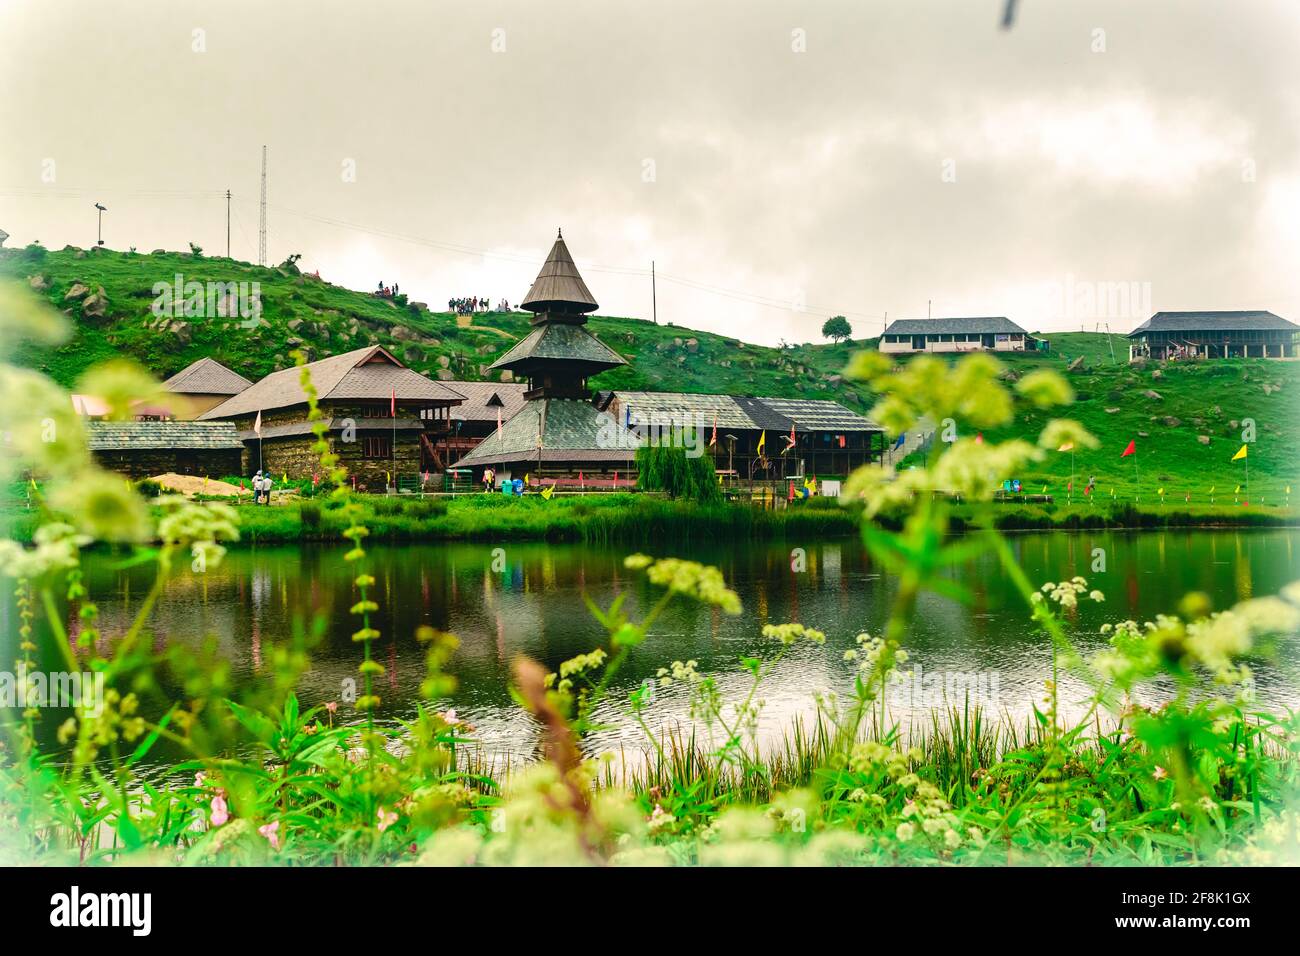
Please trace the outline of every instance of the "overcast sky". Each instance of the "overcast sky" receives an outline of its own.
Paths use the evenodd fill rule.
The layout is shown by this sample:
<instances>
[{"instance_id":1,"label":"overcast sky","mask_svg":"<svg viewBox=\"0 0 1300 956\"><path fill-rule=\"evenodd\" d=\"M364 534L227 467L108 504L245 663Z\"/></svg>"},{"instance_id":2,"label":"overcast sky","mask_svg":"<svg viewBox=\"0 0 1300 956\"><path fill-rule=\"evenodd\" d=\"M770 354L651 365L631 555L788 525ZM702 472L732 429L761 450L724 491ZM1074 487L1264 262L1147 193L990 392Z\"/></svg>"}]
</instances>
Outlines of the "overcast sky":
<instances>
[{"instance_id":1,"label":"overcast sky","mask_svg":"<svg viewBox=\"0 0 1300 956\"><path fill-rule=\"evenodd\" d=\"M763 342L815 340L827 315L846 314L860 337L879 333L883 316L1006 315L1030 329L1130 328L1154 310L1263 308L1300 321L1300 4L1292 0L1022 0L1014 29L998 29L1004 0L739 0L735 2L263 0L0 0L0 226L20 243L93 245L96 200L104 204L107 246L225 251L225 188L233 190L232 255L256 262L260 147L269 146L269 259L294 253L329 281L368 290L381 279L438 308L453 294L522 298L559 225L604 314L651 317L650 261L657 263L659 319Z\"/></svg>"}]
</instances>

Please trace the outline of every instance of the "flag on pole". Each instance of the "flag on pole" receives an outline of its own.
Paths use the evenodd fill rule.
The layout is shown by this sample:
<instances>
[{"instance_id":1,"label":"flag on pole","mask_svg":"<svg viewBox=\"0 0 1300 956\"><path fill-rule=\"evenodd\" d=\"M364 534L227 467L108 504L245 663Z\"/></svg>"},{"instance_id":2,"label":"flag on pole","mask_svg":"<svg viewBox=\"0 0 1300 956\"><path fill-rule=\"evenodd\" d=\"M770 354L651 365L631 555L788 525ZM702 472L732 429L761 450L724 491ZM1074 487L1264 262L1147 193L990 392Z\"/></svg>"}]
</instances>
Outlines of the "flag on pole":
<instances>
[{"instance_id":1,"label":"flag on pole","mask_svg":"<svg viewBox=\"0 0 1300 956\"><path fill-rule=\"evenodd\" d=\"M395 388L393 388L391 392L391 399L390 410L392 418L396 418L396 403Z\"/></svg>"},{"instance_id":2,"label":"flag on pole","mask_svg":"<svg viewBox=\"0 0 1300 956\"><path fill-rule=\"evenodd\" d=\"M208 476L205 475L202 488L202 494L207 495L208 480Z\"/></svg>"},{"instance_id":3,"label":"flag on pole","mask_svg":"<svg viewBox=\"0 0 1300 956\"><path fill-rule=\"evenodd\" d=\"M544 487L541 492L541 497L545 500L550 500L553 494L555 484L554 483L550 486Z\"/></svg>"},{"instance_id":4,"label":"flag on pole","mask_svg":"<svg viewBox=\"0 0 1300 956\"><path fill-rule=\"evenodd\" d=\"M711 437L709 443L709 447L715 447L717 442L717 416L715 412Z\"/></svg>"},{"instance_id":5,"label":"flag on pole","mask_svg":"<svg viewBox=\"0 0 1300 956\"><path fill-rule=\"evenodd\" d=\"M287 471L282 473L282 484L287 484Z\"/></svg>"},{"instance_id":6,"label":"flag on pole","mask_svg":"<svg viewBox=\"0 0 1300 956\"><path fill-rule=\"evenodd\" d=\"M906 436L906 432L900 433L897 439L894 444L893 449L896 450L900 448L904 444Z\"/></svg>"},{"instance_id":7,"label":"flag on pole","mask_svg":"<svg viewBox=\"0 0 1300 956\"><path fill-rule=\"evenodd\" d=\"M500 432L502 425L502 421L501 410L498 406L497 413L497 431Z\"/></svg>"},{"instance_id":8,"label":"flag on pole","mask_svg":"<svg viewBox=\"0 0 1300 956\"><path fill-rule=\"evenodd\" d=\"M253 427L253 432L261 438L262 431L261 410L259 408Z\"/></svg>"},{"instance_id":9,"label":"flag on pole","mask_svg":"<svg viewBox=\"0 0 1300 956\"><path fill-rule=\"evenodd\" d=\"M983 444L983 436L981 432L976 435L975 442L977 444Z\"/></svg>"},{"instance_id":10,"label":"flag on pole","mask_svg":"<svg viewBox=\"0 0 1300 956\"><path fill-rule=\"evenodd\" d=\"M760 439L756 447L756 453L760 456L762 456L765 450L766 434L765 430L763 430L760 435Z\"/></svg>"},{"instance_id":11,"label":"flag on pole","mask_svg":"<svg viewBox=\"0 0 1300 956\"><path fill-rule=\"evenodd\" d=\"M1248 446L1244 443L1238 452L1232 457L1231 461L1234 461L1248 458Z\"/></svg>"},{"instance_id":12,"label":"flag on pole","mask_svg":"<svg viewBox=\"0 0 1300 956\"><path fill-rule=\"evenodd\" d=\"M1071 451L1075 448L1073 441L1066 441L1059 446L1058 451L1063 452Z\"/></svg>"},{"instance_id":13,"label":"flag on pole","mask_svg":"<svg viewBox=\"0 0 1300 956\"><path fill-rule=\"evenodd\" d=\"M1124 457L1135 454L1135 440L1130 440L1128 445L1121 455L1121 458Z\"/></svg>"}]
</instances>

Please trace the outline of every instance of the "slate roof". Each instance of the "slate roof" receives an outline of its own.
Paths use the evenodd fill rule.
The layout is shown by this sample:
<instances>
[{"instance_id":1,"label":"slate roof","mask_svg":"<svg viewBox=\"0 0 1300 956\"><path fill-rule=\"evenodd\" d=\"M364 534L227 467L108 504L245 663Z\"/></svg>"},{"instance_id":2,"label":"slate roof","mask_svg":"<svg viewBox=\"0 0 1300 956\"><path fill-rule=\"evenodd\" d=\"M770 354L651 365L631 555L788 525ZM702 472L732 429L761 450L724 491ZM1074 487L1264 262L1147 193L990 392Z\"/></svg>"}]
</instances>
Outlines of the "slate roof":
<instances>
[{"instance_id":1,"label":"slate roof","mask_svg":"<svg viewBox=\"0 0 1300 956\"><path fill-rule=\"evenodd\" d=\"M621 427L612 414L600 411L587 400L550 398L530 401L498 430L493 432L457 463L462 467L538 461L538 431L542 429L541 461L590 461L600 463L622 464L633 461L639 437Z\"/></svg>"},{"instance_id":2,"label":"slate roof","mask_svg":"<svg viewBox=\"0 0 1300 956\"><path fill-rule=\"evenodd\" d=\"M465 396L405 366L381 346L373 345L316 361L307 365L321 401L359 399L389 399L395 390L398 401L427 400L453 405L463 401ZM265 411L306 403L306 396L299 382L300 369L294 367L272 373L245 390L199 416L200 421L246 416Z\"/></svg>"},{"instance_id":3,"label":"slate roof","mask_svg":"<svg viewBox=\"0 0 1300 956\"><path fill-rule=\"evenodd\" d=\"M776 411L793 420L797 431L812 430L842 432L859 432L884 431L881 426L837 403L828 400L770 398L765 397L758 400Z\"/></svg>"},{"instance_id":4,"label":"slate roof","mask_svg":"<svg viewBox=\"0 0 1300 956\"><path fill-rule=\"evenodd\" d=\"M521 304L522 309L534 312L588 313L598 308L598 304L582 279L560 233L557 238L546 260Z\"/></svg>"},{"instance_id":5,"label":"slate roof","mask_svg":"<svg viewBox=\"0 0 1300 956\"><path fill-rule=\"evenodd\" d=\"M502 421L512 418L525 404L524 394L528 388L527 384L457 381L447 381L447 386L465 397L465 401L451 410L452 420L496 422L499 408Z\"/></svg>"},{"instance_id":6,"label":"slate roof","mask_svg":"<svg viewBox=\"0 0 1300 956\"><path fill-rule=\"evenodd\" d=\"M211 358L204 357L189 365L166 380L162 386L169 392L180 394L192 394L235 395L252 386L252 382Z\"/></svg>"},{"instance_id":7,"label":"slate roof","mask_svg":"<svg viewBox=\"0 0 1300 956\"><path fill-rule=\"evenodd\" d=\"M627 364L626 360L600 341L582 326L560 322L540 324L489 367L493 369L526 369L537 360L566 361L583 364L591 368L592 372Z\"/></svg>"},{"instance_id":8,"label":"slate roof","mask_svg":"<svg viewBox=\"0 0 1300 956\"><path fill-rule=\"evenodd\" d=\"M1268 311L1210 311L1158 312L1131 332L1129 338L1147 332L1199 332L1222 331L1300 331L1299 326Z\"/></svg>"},{"instance_id":9,"label":"slate roof","mask_svg":"<svg viewBox=\"0 0 1300 956\"><path fill-rule=\"evenodd\" d=\"M884 330L884 334L922 335L927 334L992 334L1025 333L1024 329L1003 316L969 317L918 319L900 319L893 322Z\"/></svg>"},{"instance_id":10,"label":"slate roof","mask_svg":"<svg viewBox=\"0 0 1300 956\"><path fill-rule=\"evenodd\" d=\"M882 430L878 425L837 403L829 400L762 398L727 395L616 390L602 395L606 398L617 397L625 423L630 412L632 424L660 421L711 426L716 419L719 429L765 430L786 433L793 427L798 431L819 430L848 432Z\"/></svg>"},{"instance_id":11,"label":"slate roof","mask_svg":"<svg viewBox=\"0 0 1300 956\"><path fill-rule=\"evenodd\" d=\"M219 422L141 421L119 422L88 421L84 423L89 447L92 451L123 450L185 449L204 450L243 449L243 444L232 422Z\"/></svg>"}]
</instances>

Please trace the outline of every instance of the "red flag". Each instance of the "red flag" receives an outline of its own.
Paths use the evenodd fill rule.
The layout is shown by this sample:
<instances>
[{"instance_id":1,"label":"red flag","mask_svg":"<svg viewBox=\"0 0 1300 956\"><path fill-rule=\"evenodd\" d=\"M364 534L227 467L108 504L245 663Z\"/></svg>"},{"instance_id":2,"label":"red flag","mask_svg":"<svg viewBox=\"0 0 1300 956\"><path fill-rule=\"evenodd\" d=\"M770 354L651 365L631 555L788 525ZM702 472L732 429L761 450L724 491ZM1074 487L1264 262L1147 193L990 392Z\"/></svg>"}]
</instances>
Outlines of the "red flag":
<instances>
[{"instance_id":1,"label":"red flag","mask_svg":"<svg viewBox=\"0 0 1300 956\"><path fill-rule=\"evenodd\" d=\"M794 488L793 481L790 481L788 487L788 501L794 501Z\"/></svg>"},{"instance_id":2,"label":"red flag","mask_svg":"<svg viewBox=\"0 0 1300 956\"><path fill-rule=\"evenodd\" d=\"M975 441L976 444L982 444L983 442L982 432L977 434Z\"/></svg>"},{"instance_id":3,"label":"red flag","mask_svg":"<svg viewBox=\"0 0 1300 956\"><path fill-rule=\"evenodd\" d=\"M1135 453L1135 440L1131 440L1121 456L1121 457L1126 457Z\"/></svg>"},{"instance_id":4,"label":"red flag","mask_svg":"<svg viewBox=\"0 0 1300 956\"><path fill-rule=\"evenodd\" d=\"M391 400L391 417L396 418L396 408L395 387L392 391Z\"/></svg>"}]
</instances>

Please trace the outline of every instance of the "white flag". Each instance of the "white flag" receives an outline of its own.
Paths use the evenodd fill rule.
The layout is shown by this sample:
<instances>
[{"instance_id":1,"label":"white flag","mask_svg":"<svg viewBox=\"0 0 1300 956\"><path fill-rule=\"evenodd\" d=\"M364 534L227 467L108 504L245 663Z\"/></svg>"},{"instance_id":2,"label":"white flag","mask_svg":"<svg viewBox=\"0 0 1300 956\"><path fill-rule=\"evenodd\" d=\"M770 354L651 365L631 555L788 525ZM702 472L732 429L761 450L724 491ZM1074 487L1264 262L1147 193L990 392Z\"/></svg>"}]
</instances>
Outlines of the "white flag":
<instances>
[{"instance_id":1,"label":"white flag","mask_svg":"<svg viewBox=\"0 0 1300 956\"><path fill-rule=\"evenodd\" d=\"M253 427L254 433L261 437L262 430L261 419L261 412L259 409Z\"/></svg>"}]
</instances>

